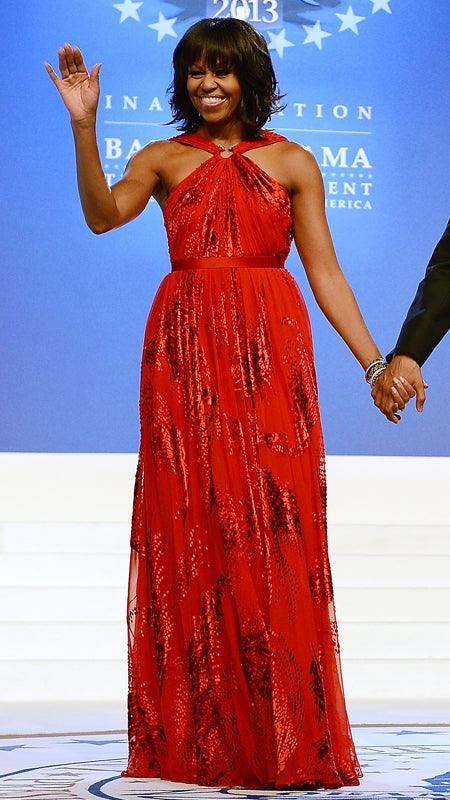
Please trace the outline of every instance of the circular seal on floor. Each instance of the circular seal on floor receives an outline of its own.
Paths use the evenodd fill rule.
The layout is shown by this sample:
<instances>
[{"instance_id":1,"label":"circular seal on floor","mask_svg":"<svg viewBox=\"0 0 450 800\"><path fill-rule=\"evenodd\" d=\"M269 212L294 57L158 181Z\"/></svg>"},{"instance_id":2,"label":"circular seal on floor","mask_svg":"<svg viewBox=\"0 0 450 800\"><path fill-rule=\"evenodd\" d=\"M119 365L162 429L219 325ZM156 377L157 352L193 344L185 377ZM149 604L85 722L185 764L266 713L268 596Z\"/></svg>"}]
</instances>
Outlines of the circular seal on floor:
<instances>
[{"instance_id":1,"label":"circular seal on floor","mask_svg":"<svg viewBox=\"0 0 450 800\"><path fill-rule=\"evenodd\" d=\"M127 740L122 734L47 736L3 738L0 744L0 797L9 800L64 800L101 798L108 800L222 800L226 797L256 799L279 797L293 799L322 797L328 800L442 800L449 798L450 778L448 767L450 755L450 730L448 726L424 728L380 727L363 727L356 731L356 743L364 775L359 786L327 790L304 791L299 790L250 789L243 787L211 787L171 782L157 778L122 778L121 773L127 765Z\"/></svg>"}]
</instances>

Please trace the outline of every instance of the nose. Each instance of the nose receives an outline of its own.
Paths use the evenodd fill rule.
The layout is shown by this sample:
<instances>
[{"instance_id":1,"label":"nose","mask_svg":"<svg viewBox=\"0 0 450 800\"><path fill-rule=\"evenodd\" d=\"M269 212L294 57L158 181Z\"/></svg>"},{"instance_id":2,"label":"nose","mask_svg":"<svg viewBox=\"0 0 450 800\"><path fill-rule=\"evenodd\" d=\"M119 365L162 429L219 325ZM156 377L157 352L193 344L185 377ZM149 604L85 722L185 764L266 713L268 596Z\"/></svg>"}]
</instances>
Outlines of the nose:
<instances>
[{"instance_id":1,"label":"nose","mask_svg":"<svg viewBox=\"0 0 450 800\"><path fill-rule=\"evenodd\" d=\"M217 84L216 80L213 73L211 72L206 72L201 83L203 89L207 89L214 88Z\"/></svg>"}]
</instances>

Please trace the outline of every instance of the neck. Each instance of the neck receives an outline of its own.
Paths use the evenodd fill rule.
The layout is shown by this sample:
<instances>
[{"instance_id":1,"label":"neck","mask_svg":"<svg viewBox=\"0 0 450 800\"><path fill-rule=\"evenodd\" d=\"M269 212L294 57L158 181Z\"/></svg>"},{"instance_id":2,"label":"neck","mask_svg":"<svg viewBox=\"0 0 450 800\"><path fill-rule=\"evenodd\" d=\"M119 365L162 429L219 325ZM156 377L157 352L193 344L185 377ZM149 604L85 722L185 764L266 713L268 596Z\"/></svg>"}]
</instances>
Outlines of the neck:
<instances>
[{"instance_id":1,"label":"neck","mask_svg":"<svg viewBox=\"0 0 450 800\"><path fill-rule=\"evenodd\" d=\"M231 144L242 141L244 137L244 128L242 122L238 121L231 121L224 123L211 124L204 121L202 121L197 131L202 135L211 140Z\"/></svg>"}]
</instances>

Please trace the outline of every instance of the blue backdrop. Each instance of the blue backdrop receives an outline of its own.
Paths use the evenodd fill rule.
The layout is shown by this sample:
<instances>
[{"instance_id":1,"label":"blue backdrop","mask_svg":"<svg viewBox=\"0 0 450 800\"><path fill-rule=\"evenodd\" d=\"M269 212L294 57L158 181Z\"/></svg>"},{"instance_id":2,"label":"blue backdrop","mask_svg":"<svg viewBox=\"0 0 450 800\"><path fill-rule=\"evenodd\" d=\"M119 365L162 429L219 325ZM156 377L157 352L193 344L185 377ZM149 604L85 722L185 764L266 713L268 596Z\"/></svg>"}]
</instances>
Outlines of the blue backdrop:
<instances>
[{"instance_id":1,"label":"blue backdrop","mask_svg":"<svg viewBox=\"0 0 450 800\"><path fill-rule=\"evenodd\" d=\"M2 2L2 71L7 80L2 130L4 161L3 250L5 266L2 295L3 353L0 363L2 394L0 450L27 451L137 451L139 434L138 405L140 359L145 323L158 284L170 268L159 206L152 200L140 217L123 228L97 237L85 225L77 195L72 134L67 113L43 66L46 59L57 69L57 48L67 40L80 46L90 70L95 62L102 62L98 136L102 161L110 182L119 178L130 154L149 141L177 134L175 128L161 125L170 119L166 90L171 78L171 53L183 31L200 17L233 13L246 16L265 34L287 108L267 125L312 149L321 166L327 191L328 217L340 262L354 290L371 331L383 352L390 350L433 248L449 217L448 132L450 128L448 85L449 0L416 0L251 0L196 0L175 5L154 0L111 2L104 0ZM411 403L398 426L391 425L374 407L359 365L320 312L310 292L295 247L287 263L305 295L312 321L326 445L329 454L448 455L448 392L450 343L447 336L423 368L430 387L423 416L416 413Z\"/></svg>"}]
</instances>

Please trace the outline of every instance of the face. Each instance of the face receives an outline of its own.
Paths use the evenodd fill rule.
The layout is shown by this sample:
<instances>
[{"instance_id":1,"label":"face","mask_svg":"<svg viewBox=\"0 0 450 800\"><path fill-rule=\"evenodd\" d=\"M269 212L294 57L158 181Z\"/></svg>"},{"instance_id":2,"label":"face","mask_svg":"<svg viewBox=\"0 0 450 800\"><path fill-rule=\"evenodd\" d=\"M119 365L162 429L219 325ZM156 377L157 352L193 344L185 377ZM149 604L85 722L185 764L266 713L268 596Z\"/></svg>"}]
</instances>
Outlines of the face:
<instances>
[{"instance_id":1,"label":"face","mask_svg":"<svg viewBox=\"0 0 450 800\"><path fill-rule=\"evenodd\" d=\"M241 99L241 88L235 72L228 72L218 67L213 72L201 58L188 69L187 89L191 102L207 123L222 123L236 116L236 112Z\"/></svg>"}]
</instances>

